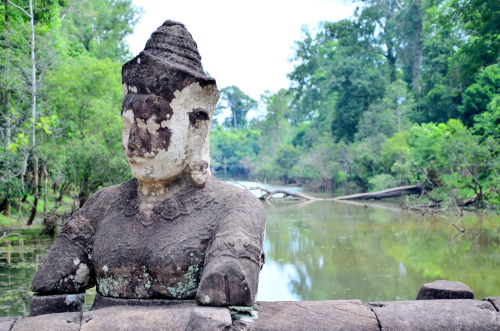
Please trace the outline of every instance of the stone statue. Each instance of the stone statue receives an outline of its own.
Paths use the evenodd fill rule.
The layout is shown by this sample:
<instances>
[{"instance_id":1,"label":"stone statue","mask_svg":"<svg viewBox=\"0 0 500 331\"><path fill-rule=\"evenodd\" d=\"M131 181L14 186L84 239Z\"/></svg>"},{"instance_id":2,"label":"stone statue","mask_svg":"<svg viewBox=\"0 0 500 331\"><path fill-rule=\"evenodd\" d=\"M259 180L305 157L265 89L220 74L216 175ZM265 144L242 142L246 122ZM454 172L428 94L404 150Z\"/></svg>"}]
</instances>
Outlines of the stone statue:
<instances>
[{"instance_id":1,"label":"stone statue","mask_svg":"<svg viewBox=\"0 0 500 331\"><path fill-rule=\"evenodd\" d=\"M202 305L221 306L236 305L249 306L254 304L258 281L258 275L264 261L262 246L265 226L265 215L261 203L251 193L218 180L210 173L209 140L212 118L219 95L214 78L205 76L196 44L182 23L167 21L154 32L141 53L123 66L122 73L124 96L122 111L124 126L122 138L124 148L134 179L119 185L105 188L92 195L81 209L74 213L66 225L34 278L32 289L38 295L80 293L97 284L97 296L115 298L195 300Z\"/></svg>"}]
</instances>

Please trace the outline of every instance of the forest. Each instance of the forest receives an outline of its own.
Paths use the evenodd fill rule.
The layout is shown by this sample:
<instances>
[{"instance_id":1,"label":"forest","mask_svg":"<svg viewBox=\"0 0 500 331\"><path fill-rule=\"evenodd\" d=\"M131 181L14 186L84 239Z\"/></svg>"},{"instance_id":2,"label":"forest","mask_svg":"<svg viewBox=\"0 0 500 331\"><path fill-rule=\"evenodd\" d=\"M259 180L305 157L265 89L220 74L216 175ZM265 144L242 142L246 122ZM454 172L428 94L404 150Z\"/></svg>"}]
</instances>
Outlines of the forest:
<instances>
[{"instance_id":1,"label":"forest","mask_svg":"<svg viewBox=\"0 0 500 331\"><path fill-rule=\"evenodd\" d=\"M306 186L312 190L340 194L364 192L417 183L426 188L425 201L447 206L467 202L478 208L500 209L500 68L498 63L500 46L500 2L489 0L362 0L351 18L336 22L322 22L318 27L304 27L302 40L295 41L290 88L265 93L256 101L236 86L221 87L221 99L216 112L231 114L228 118L214 122L211 139L212 172L218 177L248 179ZM121 66L131 55L125 37L131 34L141 12L129 0L0 0L0 213L0 224L21 220L29 225L38 217L49 223L55 215L70 213L83 204L91 194L100 188L128 180L131 176L121 148ZM249 119L251 110L259 115Z\"/></svg>"}]
</instances>

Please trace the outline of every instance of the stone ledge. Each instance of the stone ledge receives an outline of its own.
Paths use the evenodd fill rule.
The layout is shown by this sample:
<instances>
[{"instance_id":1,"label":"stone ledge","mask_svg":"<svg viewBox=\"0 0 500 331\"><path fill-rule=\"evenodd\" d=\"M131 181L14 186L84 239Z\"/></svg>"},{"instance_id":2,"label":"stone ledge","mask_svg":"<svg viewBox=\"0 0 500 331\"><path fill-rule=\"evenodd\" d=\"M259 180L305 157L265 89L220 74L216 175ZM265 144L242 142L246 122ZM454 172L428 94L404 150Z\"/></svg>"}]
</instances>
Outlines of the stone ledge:
<instances>
[{"instance_id":1,"label":"stone ledge","mask_svg":"<svg viewBox=\"0 0 500 331\"><path fill-rule=\"evenodd\" d=\"M0 331L61 330L65 331L122 330L229 330L237 331L252 330L284 330L288 331L303 330L399 330L500 330L500 314L497 309L500 304L500 297L489 297L481 301L468 299L399 301L393 302L376 302L365 304L358 300L300 301L292 302L258 302L253 309L237 307L215 307L199 306L193 301L175 304L146 306L142 305L111 306L83 313L63 313L43 315L21 319L14 317L0 318ZM138 303L144 304L142 300Z\"/></svg>"},{"instance_id":2,"label":"stone ledge","mask_svg":"<svg viewBox=\"0 0 500 331\"><path fill-rule=\"evenodd\" d=\"M427 300L369 303L379 322L381 329L385 331L396 330L460 330L465 331L496 330L500 330L500 315L490 302L467 299L454 299L448 300L445 299L441 300Z\"/></svg>"},{"instance_id":3,"label":"stone ledge","mask_svg":"<svg viewBox=\"0 0 500 331\"><path fill-rule=\"evenodd\" d=\"M324 330L345 330L346 328L354 330L379 330L376 318L370 308L364 305L358 300L332 300L328 301L307 301L285 302L261 302L257 303L256 308L258 312L258 317L252 325L252 330L285 330L289 331L302 330L313 330L317 331Z\"/></svg>"}]
</instances>

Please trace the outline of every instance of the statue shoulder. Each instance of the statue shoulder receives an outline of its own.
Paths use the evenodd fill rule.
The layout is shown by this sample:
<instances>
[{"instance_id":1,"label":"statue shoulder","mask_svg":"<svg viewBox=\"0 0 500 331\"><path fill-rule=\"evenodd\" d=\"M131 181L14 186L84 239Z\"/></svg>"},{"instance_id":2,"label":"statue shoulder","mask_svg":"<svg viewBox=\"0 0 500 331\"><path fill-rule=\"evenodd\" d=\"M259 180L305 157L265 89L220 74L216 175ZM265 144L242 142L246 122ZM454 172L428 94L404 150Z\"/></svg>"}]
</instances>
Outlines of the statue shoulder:
<instances>
[{"instance_id":1,"label":"statue shoulder","mask_svg":"<svg viewBox=\"0 0 500 331\"><path fill-rule=\"evenodd\" d=\"M103 213L109 213L110 208L114 208L115 202L135 192L136 184L135 180L131 180L124 183L103 188L97 191L91 195L81 208L72 214L69 220L63 228L61 233L70 232L73 230L81 231L82 227L88 230L83 232L93 233L96 223L96 222L102 218Z\"/></svg>"},{"instance_id":2,"label":"statue shoulder","mask_svg":"<svg viewBox=\"0 0 500 331\"><path fill-rule=\"evenodd\" d=\"M261 201L253 194L249 191L237 186L220 180L212 176L211 180L206 183L211 186L212 194L216 194L219 205L221 209L219 210L220 220L219 219L220 224L223 228L229 225L228 223L244 223L247 225L241 224L239 225L245 228L254 228L253 232L259 236L263 236L266 218L264 207Z\"/></svg>"},{"instance_id":3,"label":"statue shoulder","mask_svg":"<svg viewBox=\"0 0 500 331\"><path fill-rule=\"evenodd\" d=\"M115 201L125 196L136 194L137 182L136 178L129 181L119 184L103 188L93 193L86 202L82 208L83 209L107 208L112 205Z\"/></svg>"}]
</instances>

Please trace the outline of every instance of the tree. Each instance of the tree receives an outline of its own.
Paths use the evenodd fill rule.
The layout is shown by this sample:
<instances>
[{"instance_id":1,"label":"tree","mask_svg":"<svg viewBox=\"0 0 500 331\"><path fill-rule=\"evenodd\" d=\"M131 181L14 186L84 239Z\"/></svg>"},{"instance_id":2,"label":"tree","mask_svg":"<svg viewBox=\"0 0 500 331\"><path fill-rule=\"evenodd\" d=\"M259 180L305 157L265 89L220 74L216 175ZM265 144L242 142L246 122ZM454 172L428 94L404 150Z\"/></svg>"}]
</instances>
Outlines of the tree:
<instances>
[{"instance_id":1,"label":"tree","mask_svg":"<svg viewBox=\"0 0 500 331\"><path fill-rule=\"evenodd\" d=\"M218 106L218 112L222 111L229 108L231 112L231 116L227 118L224 122L224 126L228 128L232 127L233 129L244 128L247 126L247 115L249 111L257 107L257 102L253 99L247 95L236 86L229 86L220 90L221 96L221 101Z\"/></svg>"},{"instance_id":2,"label":"tree","mask_svg":"<svg viewBox=\"0 0 500 331\"><path fill-rule=\"evenodd\" d=\"M273 132L274 137L276 145L279 146L281 143L284 132L289 126L288 118L290 117L290 97L285 89L281 89L276 93L272 94L269 90L263 95L261 97L266 107L267 114L265 118L266 123L265 128Z\"/></svg>"},{"instance_id":3,"label":"tree","mask_svg":"<svg viewBox=\"0 0 500 331\"><path fill-rule=\"evenodd\" d=\"M226 179L228 174L232 177L237 177L248 176L249 172L249 162L256 158L260 151L258 143L260 132L248 129L236 129L226 130L220 125L212 130L210 148L211 162L211 167L214 172L223 172Z\"/></svg>"},{"instance_id":4,"label":"tree","mask_svg":"<svg viewBox=\"0 0 500 331\"><path fill-rule=\"evenodd\" d=\"M67 16L64 26L64 31L66 32L70 47L73 52L79 52L78 48L82 46L87 52L100 59L108 58L123 61L130 57L129 50L125 37L133 32L133 29L138 20L140 12L132 3L132 0L72 0L65 15Z\"/></svg>"},{"instance_id":5,"label":"tree","mask_svg":"<svg viewBox=\"0 0 500 331\"><path fill-rule=\"evenodd\" d=\"M11 202L16 203L19 209L24 201L31 203L30 224L37 212L37 203L40 198L47 199L48 187L53 184L54 190L60 190L59 198L73 188L81 196L87 195L102 185L112 184L127 177L125 163L116 159L112 155L120 156L120 122L119 113L121 97L120 68L119 63L128 52L124 37L131 32L138 13L129 0L56 0L52 1L32 0L5 0L0 3L0 197L0 209L7 213ZM96 156L83 157L76 162L68 162L69 151L83 144L87 146L85 151L92 151L106 158L97 162L106 166L92 170L94 176L80 176L81 180L72 175L97 160ZM32 41L35 33L36 49ZM84 33L90 31L90 37Z\"/></svg>"},{"instance_id":6,"label":"tree","mask_svg":"<svg viewBox=\"0 0 500 331\"><path fill-rule=\"evenodd\" d=\"M466 41L458 50L453 59L453 61L458 70L459 79L462 84L466 86L470 85L473 80L482 68L498 63L500 52L500 40L498 36L500 29L500 23L498 19L500 15L500 4L498 1L482 0L451 0L441 7L442 13L442 24L450 28L450 25L458 27L465 37Z\"/></svg>"}]
</instances>

